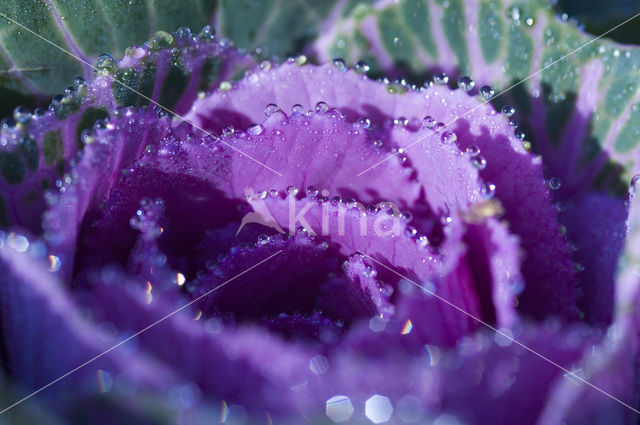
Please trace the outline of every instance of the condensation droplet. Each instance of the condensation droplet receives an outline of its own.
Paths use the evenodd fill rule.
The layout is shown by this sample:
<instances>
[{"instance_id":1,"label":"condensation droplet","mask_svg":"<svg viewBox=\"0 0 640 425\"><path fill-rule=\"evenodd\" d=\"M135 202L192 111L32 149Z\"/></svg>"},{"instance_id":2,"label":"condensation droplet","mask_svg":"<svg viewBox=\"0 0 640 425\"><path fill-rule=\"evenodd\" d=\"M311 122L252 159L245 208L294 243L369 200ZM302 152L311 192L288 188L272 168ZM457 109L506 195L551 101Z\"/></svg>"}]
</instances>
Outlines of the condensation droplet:
<instances>
[{"instance_id":1,"label":"condensation droplet","mask_svg":"<svg viewBox=\"0 0 640 425\"><path fill-rule=\"evenodd\" d=\"M325 113L327 112L329 108L327 104L328 103L322 102L324 101L320 101L318 102L317 102L314 109L316 113Z\"/></svg>"},{"instance_id":2,"label":"condensation droplet","mask_svg":"<svg viewBox=\"0 0 640 425\"><path fill-rule=\"evenodd\" d=\"M490 183L484 183L481 189L482 196L487 200L488 200L494 197L495 193L496 187L494 184Z\"/></svg>"},{"instance_id":3,"label":"condensation droplet","mask_svg":"<svg viewBox=\"0 0 640 425\"><path fill-rule=\"evenodd\" d=\"M291 111L292 115L300 115L304 114L305 111L302 105L298 104L296 104L291 107Z\"/></svg>"},{"instance_id":4,"label":"condensation droplet","mask_svg":"<svg viewBox=\"0 0 640 425\"><path fill-rule=\"evenodd\" d=\"M249 126L247 130L248 134L252 135L253 136L257 136L263 133L264 132L264 128L259 124L254 124L250 126Z\"/></svg>"},{"instance_id":5,"label":"condensation droplet","mask_svg":"<svg viewBox=\"0 0 640 425\"><path fill-rule=\"evenodd\" d=\"M557 177L551 177L548 182L548 187L552 190L556 190L560 188L561 186L561 179Z\"/></svg>"},{"instance_id":6,"label":"condensation droplet","mask_svg":"<svg viewBox=\"0 0 640 425\"><path fill-rule=\"evenodd\" d=\"M354 68L356 72L363 74L365 74L370 70L370 66L364 62L363 61L359 61L355 63Z\"/></svg>"},{"instance_id":7,"label":"condensation droplet","mask_svg":"<svg viewBox=\"0 0 640 425\"><path fill-rule=\"evenodd\" d=\"M438 73L433 76L433 80L435 84L442 85L448 84L449 78L446 74L447 73L441 72L443 73Z\"/></svg>"},{"instance_id":8,"label":"condensation droplet","mask_svg":"<svg viewBox=\"0 0 640 425\"><path fill-rule=\"evenodd\" d=\"M631 180L629 191L631 194L635 194L640 186L640 174L637 174L633 176Z\"/></svg>"},{"instance_id":9,"label":"condensation droplet","mask_svg":"<svg viewBox=\"0 0 640 425\"><path fill-rule=\"evenodd\" d=\"M436 125L436 120L432 117L428 115L423 118L423 126L428 129L434 129Z\"/></svg>"},{"instance_id":10,"label":"condensation droplet","mask_svg":"<svg viewBox=\"0 0 640 425\"><path fill-rule=\"evenodd\" d=\"M474 145L471 145L466 148L466 152L469 156L473 157L477 157L480 153L480 148Z\"/></svg>"},{"instance_id":11,"label":"condensation droplet","mask_svg":"<svg viewBox=\"0 0 640 425\"><path fill-rule=\"evenodd\" d=\"M490 86L486 85L482 87L481 86L480 93L481 97L485 100L490 100L495 94L495 90Z\"/></svg>"},{"instance_id":12,"label":"condensation droplet","mask_svg":"<svg viewBox=\"0 0 640 425\"><path fill-rule=\"evenodd\" d=\"M509 118L513 116L515 112L515 109L510 105L507 104L503 106L501 111L504 116L509 117Z\"/></svg>"},{"instance_id":13,"label":"condensation droplet","mask_svg":"<svg viewBox=\"0 0 640 425\"><path fill-rule=\"evenodd\" d=\"M457 141L457 137L456 134L450 131L444 131L441 136L441 141L446 144L451 144Z\"/></svg>"},{"instance_id":14,"label":"condensation droplet","mask_svg":"<svg viewBox=\"0 0 640 425\"><path fill-rule=\"evenodd\" d=\"M472 164L475 168L479 170L483 170L486 168L487 164L486 159L480 154L477 155L471 159Z\"/></svg>"},{"instance_id":15,"label":"condensation droplet","mask_svg":"<svg viewBox=\"0 0 640 425\"><path fill-rule=\"evenodd\" d=\"M474 87L475 83L470 77L466 76L463 76L459 78L458 82L458 86L463 90L467 92L471 91Z\"/></svg>"},{"instance_id":16,"label":"condensation droplet","mask_svg":"<svg viewBox=\"0 0 640 425\"><path fill-rule=\"evenodd\" d=\"M268 118L269 117L279 110L279 108L276 104L270 103L265 108L265 114Z\"/></svg>"},{"instance_id":17,"label":"condensation droplet","mask_svg":"<svg viewBox=\"0 0 640 425\"><path fill-rule=\"evenodd\" d=\"M339 58L336 58L331 61L332 65L337 68L341 71L347 71L347 67L343 59Z\"/></svg>"}]
</instances>

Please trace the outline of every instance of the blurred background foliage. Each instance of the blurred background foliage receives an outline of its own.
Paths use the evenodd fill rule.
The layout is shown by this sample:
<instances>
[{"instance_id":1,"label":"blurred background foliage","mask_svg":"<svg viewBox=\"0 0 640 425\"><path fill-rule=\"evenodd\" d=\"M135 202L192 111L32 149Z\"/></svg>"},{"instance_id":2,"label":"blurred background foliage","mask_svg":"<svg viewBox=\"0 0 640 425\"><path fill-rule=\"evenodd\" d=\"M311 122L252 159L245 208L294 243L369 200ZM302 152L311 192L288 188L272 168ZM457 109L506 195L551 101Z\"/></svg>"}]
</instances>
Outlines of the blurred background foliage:
<instances>
[{"instance_id":1,"label":"blurred background foliage","mask_svg":"<svg viewBox=\"0 0 640 425\"><path fill-rule=\"evenodd\" d=\"M565 13L570 17L577 19L580 24L584 25L584 30L595 35L600 35L622 23L640 12L640 1L636 0L560 0L556 6L558 13ZM640 44L640 17L610 32L606 37L624 44Z\"/></svg>"}]
</instances>

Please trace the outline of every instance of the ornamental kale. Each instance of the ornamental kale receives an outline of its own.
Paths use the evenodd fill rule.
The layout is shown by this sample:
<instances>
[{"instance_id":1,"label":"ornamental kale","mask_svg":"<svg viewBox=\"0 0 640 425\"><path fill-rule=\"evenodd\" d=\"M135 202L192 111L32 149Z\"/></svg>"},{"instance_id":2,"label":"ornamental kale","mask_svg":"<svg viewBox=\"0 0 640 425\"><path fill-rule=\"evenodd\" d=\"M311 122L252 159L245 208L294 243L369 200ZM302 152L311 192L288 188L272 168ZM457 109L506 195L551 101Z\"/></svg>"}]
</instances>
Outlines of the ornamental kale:
<instances>
[{"instance_id":1,"label":"ornamental kale","mask_svg":"<svg viewBox=\"0 0 640 425\"><path fill-rule=\"evenodd\" d=\"M0 137L0 359L3 366L1 414L19 423L242 423L599 424L632 424L638 422L638 201L635 195L638 130L636 77L637 49L594 39L553 14L547 2L441 1L403 0L299 6L262 5L271 18L253 16L263 35L247 34L234 7L197 2L240 46L265 48L250 53L207 26L196 35L184 27L173 33L158 31L147 43L127 47L121 59L102 53L93 67L65 58L64 75L77 67L82 75L44 110L20 106L3 122ZM0 10L12 31L3 51L21 67L15 41L32 34L24 16L43 18L33 24L57 44L68 44L81 61L106 43L115 52L124 49L123 28L133 28L134 8L144 28L152 19L136 7L108 6L95 19L114 20L110 12L126 10L121 29L114 24L111 41L80 39L94 10L78 6L79 17L64 24L71 5L53 1ZM3 89L15 89L36 105L60 76L30 75L17 69ZM275 30L296 10L301 14L289 37ZM172 25L169 2L156 19L156 25ZM266 54L297 52L285 61Z\"/></svg>"}]
</instances>

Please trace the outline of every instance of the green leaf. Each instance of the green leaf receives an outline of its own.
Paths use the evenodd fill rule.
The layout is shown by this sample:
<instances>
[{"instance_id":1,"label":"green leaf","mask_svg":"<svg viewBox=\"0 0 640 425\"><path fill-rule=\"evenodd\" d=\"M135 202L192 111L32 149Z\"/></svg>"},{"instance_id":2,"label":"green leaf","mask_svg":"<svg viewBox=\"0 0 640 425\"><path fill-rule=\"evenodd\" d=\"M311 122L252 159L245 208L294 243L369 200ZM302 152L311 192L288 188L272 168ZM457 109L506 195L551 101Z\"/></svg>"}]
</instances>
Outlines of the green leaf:
<instances>
[{"instance_id":1,"label":"green leaf","mask_svg":"<svg viewBox=\"0 0 640 425\"><path fill-rule=\"evenodd\" d=\"M420 84L437 72L446 71L451 78L449 84L455 86L458 76L469 75L474 79L476 93L482 85L491 85L497 94L491 101L499 111L506 104L516 107L519 130L544 158L549 177L560 177L563 183L561 193L571 193L595 186L623 194L632 176L640 171L640 163L629 153L637 151L640 140L640 48L620 45L605 39L597 40L557 14L549 1L491 0L464 1L460 0L400 0L396 2L379 1L372 6L360 6L339 20L314 43L313 49L321 62L340 54L348 63L369 59L373 74L402 75Z\"/></svg>"},{"instance_id":2,"label":"green leaf","mask_svg":"<svg viewBox=\"0 0 640 425\"><path fill-rule=\"evenodd\" d=\"M0 17L0 92L4 101L0 106L0 114L5 117L18 104L31 106L61 92L78 76L90 77L92 69L68 53L93 64L101 53L108 53L117 58L123 55L127 47L141 44L159 30L170 32L186 26L196 33L207 24L213 24L221 36L230 38L239 47L253 50L259 47L267 55L287 56L298 52L306 42L315 38L320 25L326 20L337 0L322 1L300 0L293 2L282 0L48 0L5 0L0 3L0 13L9 18ZM21 27L20 24L69 52L64 52ZM356 3L352 0L341 6L348 10Z\"/></svg>"}]
</instances>

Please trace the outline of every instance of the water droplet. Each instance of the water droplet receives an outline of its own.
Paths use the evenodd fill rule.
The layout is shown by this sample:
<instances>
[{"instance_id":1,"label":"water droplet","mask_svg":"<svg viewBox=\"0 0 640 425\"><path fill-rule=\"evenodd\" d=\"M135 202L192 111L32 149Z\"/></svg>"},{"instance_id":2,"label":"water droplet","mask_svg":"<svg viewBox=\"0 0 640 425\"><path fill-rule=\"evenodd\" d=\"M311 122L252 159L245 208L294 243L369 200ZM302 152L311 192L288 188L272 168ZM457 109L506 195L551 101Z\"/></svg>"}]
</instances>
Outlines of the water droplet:
<instances>
[{"instance_id":1,"label":"water droplet","mask_svg":"<svg viewBox=\"0 0 640 425\"><path fill-rule=\"evenodd\" d=\"M527 137L526 136L525 132L521 129L516 129L516 131L514 133L515 137L519 139L519 140L523 140Z\"/></svg>"},{"instance_id":2,"label":"water droplet","mask_svg":"<svg viewBox=\"0 0 640 425\"><path fill-rule=\"evenodd\" d=\"M515 109L511 106L507 104L503 106L501 111L504 116L509 117L509 118L513 116L515 112Z\"/></svg>"},{"instance_id":3,"label":"water droplet","mask_svg":"<svg viewBox=\"0 0 640 425\"><path fill-rule=\"evenodd\" d=\"M4 117L0 122L0 127L4 128L5 129L10 129L15 127L16 126L16 122L14 118L12 117Z\"/></svg>"},{"instance_id":4,"label":"water droplet","mask_svg":"<svg viewBox=\"0 0 640 425\"><path fill-rule=\"evenodd\" d=\"M331 61L331 62L333 66L337 68L341 71L347 71L347 67L343 59L339 58L336 58Z\"/></svg>"},{"instance_id":5,"label":"water droplet","mask_svg":"<svg viewBox=\"0 0 640 425\"><path fill-rule=\"evenodd\" d=\"M484 199L488 200L493 198L495 194L496 188L495 184L489 183L484 183L481 189L481 192Z\"/></svg>"},{"instance_id":6,"label":"water droplet","mask_svg":"<svg viewBox=\"0 0 640 425\"><path fill-rule=\"evenodd\" d=\"M411 212L409 211L405 211L401 213L401 218L404 222L408 223L412 221L413 220L413 216Z\"/></svg>"},{"instance_id":7,"label":"water droplet","mask_svg":"<svg viewBox=\"0 0 640 425\"><path fill-rule=\"evenodd\" d=\"M234 126L226 126L222 131L223 136L227 137L231 137L234 134L235 130L233 127Z\"/></svg>"},{"instance_id":8,"label":"water droplet","mask_svg":"<svg viewBox=\"0 0 640 425\"><path fill-rule=\"evenodd\" d=\"M457 141L457 137L456 134L450 131L444 131L441 136L441 139L442 143L447 144L451 144Z\"/></svg>"},{"instance_id":9,"label":"water droplet","mask_svg":"<svg viewBox=\"0 0 640 425\"><path fill-rule=\"evenodd\" d=\"M483 170L485 169L487 164L486 160L482 155L478 154L477 156L473 157L471 161L473 166L477 169L479 170Z\"/></svg>"},{"instance_id":10,"label":"water droplet","mask_svg":"<svg viewBox=\"0 0 640 425\"><path fill-rule=\"evenodd\" d=\"M427 247L430 243L427 236L423 235L418 238L416 242L417 242L418 246L425 247Z\"/></svg>"},{"instance_id":11,"label":"water droplet","mask_svg":"<svg viewBox=\"0 0 640 425\"><path fill-rule=\"evenodd\" d=\"M271 62L267 60L260 61L259 68L264 71L268 71L272 66Z\"/></svg>"},{"instance_id":12,"label":"water droplet","mask_svg":"<svg viewBox=\"0 0 640 425\"><path fill-rule=\"evenodd\" d=\"M263 133L264 131L264 127L263 127L259 124L255 124L250 126L249 126L247 130L248 133L253 136L257 136Z\"/></svg>"},{"instance_id":13,"label":"water droplet","mask_svg":"<svg viewBox=\"0 0 640 425\"><path fill-rule=\"evenodd\" d=\"M380 209L377 205L372 205L374 204L366 206L366 210L367 214L372 215L374 215L378 213Z\"/></svg>"},{"instance_id":14,"label":"water droplet","mask_svg":"<svg viewBox=\"0 0 640 425\"><path fill-rule=\"evenodd\" d=\"M292 115L300 115L304 114L305 111L302 105L298 104L296 104L291 107L291 111Z\"/></svg>"},{"instance_id":15,"label":"water droplet","mask_svg":"<svg viewBox=\"0 0 640 425\"><path fill-rule=\"evenodd\" d=\"M363 61L359 61L355 63L354 67L355 71L361 74L365 74L370 70L370 66L364 62Z\"/></svg>"},{"instance_id":16,"label":"water droplet","mask_svg":"<svg viewBox=\"0 0 640 425\"><path fill-rule=\"evenodd\" d=\"M96 68L100 71L110 72L114 72L118 67L116 60L109 54L103 53L97 59L96 64Z\"/></svg>"},{"instance_id":17,"label":"water droplet","mask_svg":"<svg viewBox=\"0 0 640 425\"><path fill-rule=\"evenodd\" d=\"M178 38L185 39L190 39L192 36L191 30L187 27L181 27L176 31L176 35Z\"/></svg>"},{"instance_id":18,"label":"water droplet","mask_svg":"<svg viewBox=\"0 0 640 425\"><path fill-rule=\"evenodd\" d=\"M164 31L159 31L155 33L155 34L149 42L148 45L151 50L158 50L169 47L174 44L174 39L172 35Z\"/></svg>"},{"instance_id":19,"label":"water droplet","mask_svg":"<svg viewBox=\"0 0 640 425\"><path fill-rule=\"evenodd\" d=\"M393 120L394 127L395 126L402 127L406 127L408 123L408 119L405 117L399 117Z\"/></svg>"},{"instance_id":20,"label":"water droplet","mask_svg":"<svg viewBox=\"0 0 640 425\"><path fill-rule=\"evenodd\" d=\"M371 120L369 118L365 117L362 117L357 121L357 125L365 130L370 128L371 124Z\"/></svg>"},{"instance_id":21,"label":"water droplet","mask_svg":"<svg viewBox=\"0 0 640 425\"><path fill-rule=\"evenodd\" d=\"M265 108L265 114L268 118L276 112L280 110L278 106L276 104L270 103Z\"/></svg>"},{"instance_id":22,"label":"water droplet","mask_svg":"<svg viewBox=\"0 0 640 425\"><path fill-rule=\"evenodd\" d=\"M449 78L446 74L447 73L441 72L443 73L438 73L433 76L433 80L435 84L442 85L448 84Z\"/></svg>"},{"instance_id":23,"label":"water droplet","mask_svg":"<svg viewBox=\"0 0 640 425\"><path fill-rule=\"evenodd\" d=\"M475 83L470 77L466 76L463 76L459 78L458 82L458 86L463 90L467 92L471 91L474 87Z\"/></svg>"},{"instance_id":24,"label":"water droplet","mask_svg":"<svg viewBox=\"0 0 640 425\"><path fill-rule=\"evenodd\" d=\"M515 21L519 21L521 16L520 9L517 7L512 7L508 12L511 19Z\"/></svg>"},{"instance_id":25,"label":"water droplet","mask_svg":"<svg viewBox=\"0 0 640 425\"><path fill-rule=\"evenodd\" d=\"M635 194L638 190L639 187L640 189L640 174L637 174L632 177L630 187L629 189L630 193Z\"/></svg>"},{"instance_id":26,"label":"water droplet","mask_svg":"<svg viewBox=\"0 0 640 425\"><path fill-rule=\"evenodd\" d=\"M485 100L489 100L495 95L495 91L491 86L485 85L480 88L480 93L481 97Z\"/></svg>"},{"instance_id":27,"label":"water droplet","mask_svg":"<svg viewBox=\"0 0 640 425\"><path fill-rule=\"evenodd\" d=\"M316 113L320 114L321 113L325 113L327 112L329 108L327 104L325 102L321 101L317 102L314 109Z\"/></svg>"},{"instance_id":28,"label":"water droplet","mask_svg":"<svg viewBox=\"0 0 640 425\"><path fill-rule=\"evenodd\" d=\"M368 266L364 268L364 276L368 278L374 278L377 276L377 272L374 267Z\"/></svg>"},{"instance_id":29,"label":"water droplet","mask_svg":"<svg viewBox=\"0 0 640 425\"><path fill-rule=\"evenodd\" d=\"M474 157L478 156L480 153L480 148L474 145L471 145L466 148L466 152L469 156Z\"/></svg>"},{"instance_id":30,"label":"water droplet","mask_svg":"<svg viewBox=\"0 0 640 425\"><path fill-rule=\"evenodd\" d=\"M299 193L299 189L297 187L293 186L288 186L286 189L286 191L287 195L291 196L295 196Z\"/></svg>"},{"instance_id":31,"label":"water droplet","mask_svg":"<svg viewBox=\"0 0 640 425\"><path fill-rule=\"evenodd\" d=\"M407 227L405 230L405 235L408 237L414 237L416 236L418 232L416 228L412 226L407 226Z\"/></svg>"},{"instance_id":32,"label":"water droplet","mask_svg":"<svg viewBox=\"0 0 640 425\"><path fill-rule=\"evenodd\" d=\"M200 32L198 36L200 40L206 41L210 41L214 39L215 37L215 32L216 34L215 28L214 28L209 25L206 25Z\"/></svg>"},{"instance_id":33,"label":"water droplet","mask_svg":"<svg viewBox=\"0 0 640 425\"><path fill-rule=\"evenodd\" d=\"M269 243L270 242L270 238L268 235L264 234L260 234L258 237L258 241L257 244L260 245L265 245Z\"/></svg>"},{"instance_id":34,"label":"water droplet","mask_svg":"<svg viewBox=\"0 0 640 425\"><path fill-rule=\"evenodd\" d=\"M548 187L552 190L556 190L560 188L561 186L561 179L557 177L551 177L548 182Z\"/></svg>"},{"instance_id":35,"label":"water droplet","mask_svg":"<svg viewBox=\"0 0 640 425\"><path fill-rule=\"evenodd\" d=\"M432 117L428 115L424 117L422 122L424 127L428 129L434 129L436 125L436 120Z\"/></svg>"},{"instance_id":36,"label":"water droplet","mask_svg":"<svg viewBox=\"0 0 640 425\"><path fill-rule=\"evenodd\" d=\"M14 109L13 115L16 121L20 123L24 123L30 120L32 115L28 108L27 108L23 106L19 106Z\"/></svg>"},{"instance_id":37,"label":"water droplet","mask_svg":"<svg viewBox=\"0 0 640 425\"><path fill-rule=\"evenodd\" d=\"M314 186L309 186L308 188L307 186L306 192L307 196L312 197L317 197L319 192L319 190Z\"/></svg>"},{"instance_id":38,"label":"water droplet","mask_svg":"<svg viewBox=\"0 0 640 425\"><path fill-rule=\"evenodd\" d=\"M346 198L344 201L345 206L350 209L355 208L357 205L358 204L356 200L355 199L350 197L351 198Z\"/></svg>"}]
</instances>

